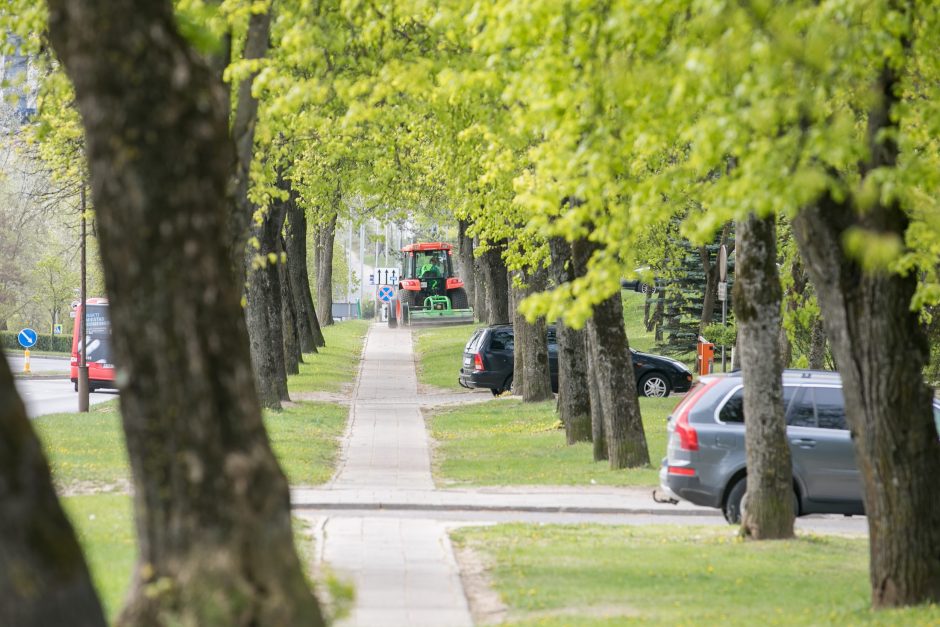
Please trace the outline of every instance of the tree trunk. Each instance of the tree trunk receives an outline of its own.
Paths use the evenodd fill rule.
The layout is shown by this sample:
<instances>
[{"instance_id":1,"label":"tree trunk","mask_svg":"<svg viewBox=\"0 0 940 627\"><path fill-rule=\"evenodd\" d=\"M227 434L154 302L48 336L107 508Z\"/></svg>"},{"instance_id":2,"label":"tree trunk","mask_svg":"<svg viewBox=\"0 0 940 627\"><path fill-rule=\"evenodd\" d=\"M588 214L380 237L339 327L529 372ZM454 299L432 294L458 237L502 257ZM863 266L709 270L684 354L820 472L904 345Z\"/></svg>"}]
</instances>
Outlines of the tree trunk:
<instances>
[{"instance_id":1,"label":"tree trunk","mask_svg":"<svg viewBox=\"0 0 940 627\"><path fill-rule=\"evenodd\" d=\"M482 322L486 322L489 318L488 310L486 300L485 263L483 257L475 257L473 261L473 270L475 278L474 308L477 321ZM479 247L478 242L475 237L474 244L475 249Z\"/></svg>"},{"instance_id":2,"label":"tree trunk","mask_svg":"<svg viewBox=\"0 0 940 627\"><path fill-rule=\"evenodd\" d=\"M560 321L556 325L558 352L558 411L566 430L566 441L570 445L580 441L588 441L592 440L591 423L590 387L588 382L587 351L584 330L574 330ZM574 280L575 276L570 244L562 238L556 237L550 239L551 265L554 281L559 286Z\"/></svg>"},{"instance_id":3,"label":"tree trunk","mask_svg":"<svg viewBox=\"0 0 940 627\"><path fill-rule=\"evenodd\" d=\"M106 621L76 535L57 498L42 448L28 419L25 408L15 389L13 376L5 359L0 358L0 486L0 625L36 627L54 625L105 626Z\"/></svg>"},{"instance_id":4,"label":"tree trunk","mask_svg":"<svg viewBox=\"0 0 940 627\"><path fill-rule=\"evenodd\" d=\"M288 179L281 183L288 189L290 196L287 201L286 245L287 255L287 273L289 277L295 312L298 320L299 340L302 352L316 353L318 347L325 345L316 316L311 294L307 264L307 224L305 211L298 203L297 195Z\"/></svg>"},{"instance_id":5,"label":"tree trunk","mask_svg":"<svg viewBox=\"0 0 940 627\"><path fill-rule=\"evenodd\" d=\"M515 285L514 281L510 281L510 309L512 317L514 351L513 356L513 376L511 393L515 396L522 396L526 371L524 366L525 354L523 347L530 341L528 335L531 331L530 325L526 324L525 318L518 310L518 304L523 298L523 289Z\"/></svg>"},{"instance_id":6,"label":"tree trunk","mask_svg":"<svg viewBox=\"0 0 940 627\"><path fill-rule=\"evenodd\" d=\"M588 320L587 329L592 357L591 375L597 382L601 410L604 418L604 433L607 441L608 455L611 468L639 467L649 465L649 455L639 407L635 377L624 324L621 294L619 288L615 293L594 307L593 316ZM597 245L585 239L579 239L572 243L572 254L577 272L587 268L587 264ZM590 400L593 408L594 397Z\"/></svg>"},{"instance_id":7,"label":"tree trunk","mask_svg":"<svg viewBox=\"0 0 940 627\"><path fill-rule=\"evenodd\" d=\"M319 228L318 243L319 247L317 251L318 259L316 279L317 283L317 297L318 301L317 308L319 323L322 327L334 324L332 316L333 293L332 278L335 231L337 216L335 210L324 224Z\"/></svg>"},{"instance_id":8,"label":"tree trunk","mask_svg":"<svg viewBox=\"0 0 940 627\"><path fill-rule=\"evenodd\" d=\"M231 127L231 133L236 147L235 158L234 183L235 194L232 218L229 223L230 244L236 276L243 285L246 280L251 266L245 266L246 244L251 230L255 207L248 197L250 185L250 171L254 153L254 143L258 109L258 101L252 93L252 85L259 71L255 70L241 80L238 87L236 105ZM246 60L263 58L267 53L269 47L271 15L270 11L251 13L242 57Z\"/></svg>"},{"instance_id":9,"label":"tree trunk","mask_svg":"<svg viewBox=\"0 0 940 627\"><path fill-rule=\"evenodd\" d=\"M476 278L474 270L473 238L466 233L471 224L469 220L458 220L458 245L459 249L458 254L459 265L458 276L464 281L465 289L467 293L468 303L475 303L476 285Z\"/></svg>"},{"instance_id":10,"label":"tree trunk","mask_svg":"<svg viewBox=\"0 0 940 627\"><path fill-rule=\"evenodd\" d=\"M283 237L279 237L279 254L280 260L278 264L279 276L279 282L281 293L282 326L284 343L285 369L288 375L299 374L299 366L303 361L302 352L299 340L299 327L298 320L294 306L294 300L286 260L286 243Z\"/></svg>"},{"instance_id":11,"label":"tree trunk","mask_svg":"<svg viewBox=\"0 0 940 627\"><path fill-rule=\"evenodd\" d=\"M506 266L502 256L505 245L505 241L496 243L491 243L490 247L482 256L484 271L487 316L487 325L507 323L511 321L511 314L509 304L509 281Z\"/></svg>"},{"instance_id":12,"label":"tree trunk","mask_svg":"<svg viewBox=\"0 0 940 627\"><path fill-rule=\"evenodd\" d=\"M590 402L593 457L594 462L608 460L609 456L605 430L605 424L597 373L594 360L594 350L591 337L585 329L584 334L587 353L589 393Z\"/></svg>"},{"instance_id":13,"label":"tree trunk","mask_svg":"<svg viewBox=\"0 0 940 627\"><path fill-rule=\"evenodd\" d=\"M935 481L940 474L940 447L931 404L932 392L924 382L923 368L930 354L926 334L910 304L918 281L913 271L903 276L887 270L866 270L843 247L847 230L860 228L881 236L903 240L910 221L896 200L888 203L878 202L862 211L852 205L852 198L836 200L828 193L799 213L794 223L798 243L817 292L828 337L842 376L847 418L851 429L863 483L870 542L870 575L873 607L887 607L940 602L940 502ZM901 79L886 62L873 93L881 97L873 104L868 123L870 161L862 167L862 178L875 168L886 170L895 167L898 158L897 125L891 114L901 89Z\"/></svg>"},{"instance_id":14,"label":"tree trunk","mask_svg":"<svg viewBox=\"0 0 940 627\"><path fill-rule=\"evenodd\" d=\"M552 390L547 341L547 326L544 317L539 317L535 322L529 323L523 318L524 327L527 327L523 344L516 343L516 353L523 353L523 361L522 365L525 372L522 391L523 402L539 402L555 398ZM522 294L527 295L543 291L547 288L547 273L545 269L539 268L526 278L528 284ZM514 305L517 309L522 299Z\"/></svg>"},{"instance_id":15,"label":"tree trunk","mask_svg":"<svg viewBox=\"0 0 940 627\"><path fill-rule=\"evenodd\" d=\"M809 357L809 368L818 370L825 369L826 365L826 344L827 340L822 318L817 318L813 323L811 334Z\"/></svg>"},{"instance_id":16,"label":"tree trunk","mask_svg":"<svg viewBox=\"0 0 940 627\"><path fill-rule=\"evenodd\" d=\"M738 332L738 353L743 373L744 391L745 438L747 462L747 504L742 521L741 534L755 540L792 538L794 534L793 487L791 459L787 437L782 392L782 366L779 341L781 326L781 304L782 292L776 264L776 233L774 217L760 218L753 214L737 224L737 256L734 298Z\"/></svg>"},{"instance_id":17,"label":"tree trunk","mask_svg":"<svg viewBox=\"0 0 940 627\"><path fill-rule=\"evenodd\" d=\"M83 119L102 258L112 315L112 334L123 421L132 473L139 563L118 625L323 625L323 620L295 551L287 482L268 444L253 380L239 281L234 277L232 239L219 237L230 225L233 152L228 123L228 107L217 79L179 35L171 2L55 0L49 3L51 40L75 87L76 101Z\"/></svg>"},{"instance_id":18,"label":"tree trunk","mask_svg":"<svg viewBox=\"0 0 940 627\"><path fill-rule=\"evenodd\" d=\"M280 231L282 205L274 205L261 217L261 223L253 227L252 236L260 246L257 251L249 248L246 254L245 264L247 269L247 301L245 313L250 342L251 358L262 407L274 410L281 410L281 401L289 401L285 363L282 304L279 269Z\"/></svg>"}]
</instances>

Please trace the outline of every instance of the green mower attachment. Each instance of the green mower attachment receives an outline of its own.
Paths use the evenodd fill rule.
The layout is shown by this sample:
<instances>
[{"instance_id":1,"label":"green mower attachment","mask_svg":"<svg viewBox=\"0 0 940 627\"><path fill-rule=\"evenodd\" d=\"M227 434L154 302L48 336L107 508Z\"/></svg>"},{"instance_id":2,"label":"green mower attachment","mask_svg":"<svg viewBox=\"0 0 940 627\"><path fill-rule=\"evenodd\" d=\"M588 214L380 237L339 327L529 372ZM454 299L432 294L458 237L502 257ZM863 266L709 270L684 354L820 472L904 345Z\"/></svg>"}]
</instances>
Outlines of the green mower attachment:
<instances>
[{"instance_id":1,"label":"green mower attachment","mask_svg":"<svg viewBox=\"0 0 940 627\"><path fill-rule=\"evenodd\" d=\"M409 308L405 307L402 313L403 322L412 326L435 326L469 324L475 322L472 308L462 309L453 309L450 298L440 295L431 295L424 300L423 307L417 308Z\"/></svg>"}]
</instances>

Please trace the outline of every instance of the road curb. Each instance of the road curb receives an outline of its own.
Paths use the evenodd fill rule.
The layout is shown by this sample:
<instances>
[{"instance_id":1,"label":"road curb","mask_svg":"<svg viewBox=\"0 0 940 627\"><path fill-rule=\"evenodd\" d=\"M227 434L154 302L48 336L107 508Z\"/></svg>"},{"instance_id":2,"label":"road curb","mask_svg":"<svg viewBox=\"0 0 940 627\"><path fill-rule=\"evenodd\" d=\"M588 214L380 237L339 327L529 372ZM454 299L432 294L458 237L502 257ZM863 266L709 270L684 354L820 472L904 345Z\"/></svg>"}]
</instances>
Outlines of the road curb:
<instances>
[{"instance_id":1,"label":"road curb","mask_svg":"<svg viewBox=\"0 0 940 627\"><path fill-rule=\"evenodd\" d=\"M453 504L428 504L383 502L361 503L333 503L291 503L291 509L297 511L314 511L318 510L337 511L394 511L463 512L526 513L559 514L620 515L704 516L721 516L721 510L708 508L698 509L631 508L575 506L485 505Z\"/></svg>"}]
</instances>

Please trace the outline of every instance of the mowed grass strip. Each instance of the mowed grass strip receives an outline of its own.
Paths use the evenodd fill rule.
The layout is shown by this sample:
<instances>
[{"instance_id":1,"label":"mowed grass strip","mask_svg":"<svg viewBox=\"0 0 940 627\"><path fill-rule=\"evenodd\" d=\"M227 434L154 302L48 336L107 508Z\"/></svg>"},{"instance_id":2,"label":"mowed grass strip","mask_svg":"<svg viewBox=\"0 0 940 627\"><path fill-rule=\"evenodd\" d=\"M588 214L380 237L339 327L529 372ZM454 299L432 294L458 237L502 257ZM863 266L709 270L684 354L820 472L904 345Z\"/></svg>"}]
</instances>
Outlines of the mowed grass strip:
<instances>
[{"instance_id":1,"label":"mowed grass strip","mask_svg":"<svg viewBox=\"0 0 940 627\"><path fill-rule=\"evenodd\" d=\"M417 375L419 383L440 388L460 390L458 378L462 363L464 348L475 330L481 326L476 324L440 327L417 328L413 331L417 364Z\"/></svg>"},{"instance_id":2,"label":"mowed grass strip","mask_svg":"<svg viewBox=\"0 0 940 627\"><path fill-rule=\"evenodd\" d=\"M873 612L869 609L868 544L866 539L808 536L789 541L745 542L727 527L625 526L576 525L572 526L511 524L482 528L464 528L451 532L455 545L481 553L489 567L491 583L509 609L506 624L551 626L650 625L936 625L940 619L940 608L936 605L897 611Z\"/></svg>"},{"instance_id":3,"label":"mowed grass strip","mask_svg":"<svg viewBox=\"0 0 940 627\"><path fill-rule=\"evenodd\" d=\"M50 464L55 483L62 494L125 490L131 477L118 405L116 401L94 406L88 414L58 414L37 418L33 422ZM325 482L332 474L339 448L339 439L343 432L349 408L334 403L304 402L285 408L281 413L265 412L265 424L272 447L291 484L312 485Z\"/></svg>"},{"instance_id":4,"label":"mowed grass strip","mask_svg":"<svg viewBox=\"0 0 940 627\"><path fill-rule=\"evenodd\" d=\"M679 400L677 396L662 399L641 398L640 403L650 455L651 465L644 468L611 471L607 462L594 463L591 442L568 446L553 401L525 405L518 399L497 399L489 402L449 409L435 410L430 417L431 434L438 445L434 448L433 463L436 480L443 485L570 485L653 486L658 485L658 467L666 448L666 417Z\"/></svg>"},{"instance_id":5,"label":"mowed grass strip","mask_svg":"<svg viewBox=\"0 0 940 627\"><path fill-rule=\"evenodd\" d=\"M358 372L365 338L370 322L363 320L350 320L323 327L326 346L319 349L317 353L304 353L304 363L300 365L300 374L289 377L288 386L289 392L342 392L351 389Z\"/></svg>"}]
</instances>

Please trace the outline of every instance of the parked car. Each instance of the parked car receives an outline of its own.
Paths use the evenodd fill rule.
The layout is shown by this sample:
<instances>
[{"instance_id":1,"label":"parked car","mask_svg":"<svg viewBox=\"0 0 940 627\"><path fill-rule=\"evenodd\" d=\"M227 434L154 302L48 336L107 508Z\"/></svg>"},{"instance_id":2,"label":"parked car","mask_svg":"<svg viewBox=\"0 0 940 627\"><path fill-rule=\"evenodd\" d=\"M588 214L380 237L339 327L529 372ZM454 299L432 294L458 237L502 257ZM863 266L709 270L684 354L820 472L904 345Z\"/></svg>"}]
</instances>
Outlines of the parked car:
<instances>
[{"instance_id":1,"label":"parked car","mask_svg":"<svg viewBox=\"0 0 940 627\"><path fill-rule=\"evenodd\" d=\"M512 325L495 325L476 330L466 345L459 375L459 384L467 388L487 388L497 395L511 388L514 364L514 338ZM685 365L671 358L631 350L639 394L647 396L664 397L673 392L685 392L690 388L693 376ZM558 390L558 350L555 326L548 326L547 337L552 390Z\"/></svg>"},{"instance_id":2,"label":"parked car","mask_svg":"<svg viewBox=\"0 0 940 627\"><path fill-rule=\"evenodd\" d=\"M743 411L743 380L740 371L725 375L703 376L673 411L668 420L668 438L667 453L660 468L660 488L671 497L722 510L727 521L733 524L740 522L746 486L745 418ZM853 445L846 421L840 376L835 372L788 370L783 374L783 398L792 462L795 512L800 516L817 513L855 515L864 514L861 477L857 467ZM940 431L940 403L934 400L934 413Z\"/></svg>"}]
</instances>

